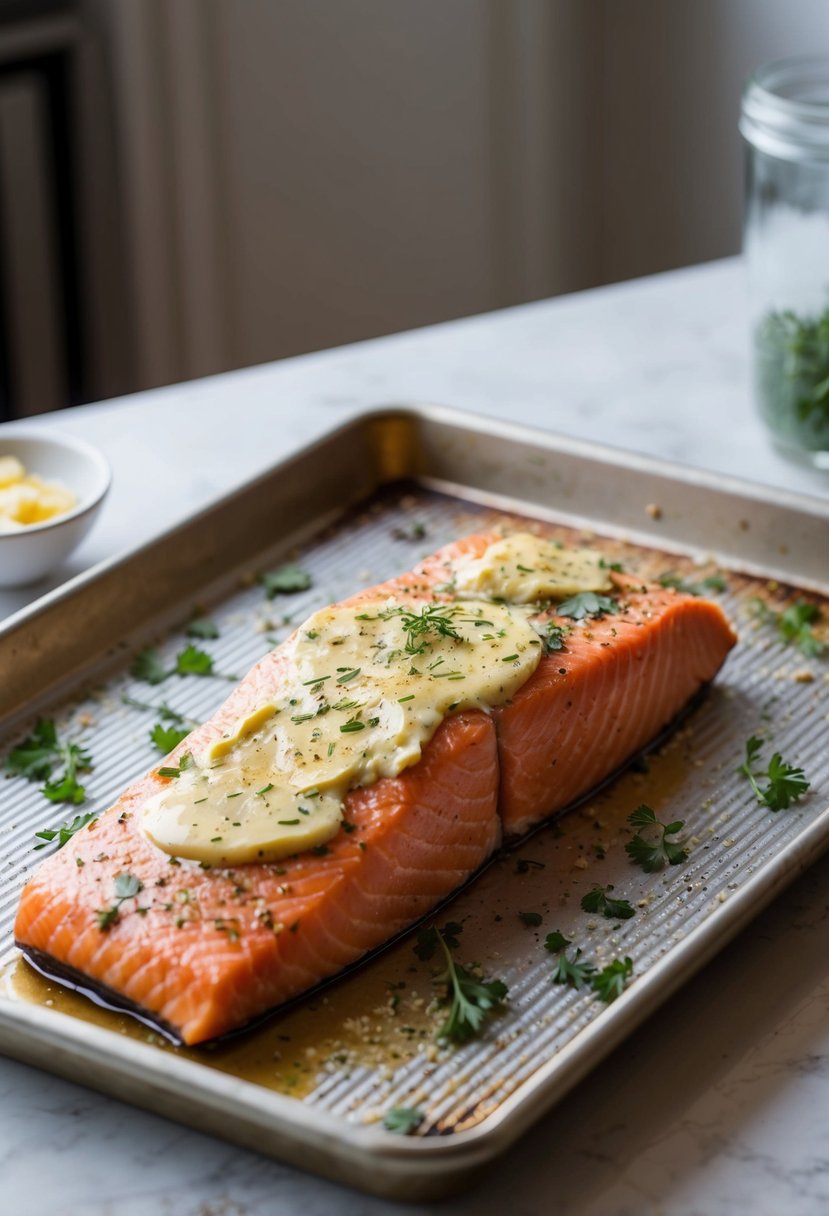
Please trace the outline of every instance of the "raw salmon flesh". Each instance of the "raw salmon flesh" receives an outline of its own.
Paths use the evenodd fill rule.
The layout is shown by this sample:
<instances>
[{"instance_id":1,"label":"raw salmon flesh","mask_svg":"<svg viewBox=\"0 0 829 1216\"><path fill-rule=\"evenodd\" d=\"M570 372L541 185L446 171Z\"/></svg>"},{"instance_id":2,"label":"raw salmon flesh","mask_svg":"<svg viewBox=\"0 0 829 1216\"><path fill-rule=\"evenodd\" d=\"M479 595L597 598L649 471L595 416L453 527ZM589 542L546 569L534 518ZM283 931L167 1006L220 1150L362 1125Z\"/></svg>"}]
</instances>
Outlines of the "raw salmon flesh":
<instances>
[{"instance_id":1,"label":"raw salmon flesh","mask_svg":"<svg viewBox=\"0 0 829 1216\"><path fill-rule=\"evenodd\" d=\"M208 869L170 859L146 840L139 827L141 805L164 781L154 770L131 785L114 806L41 864L22 892L15 928L16 941L41 969L102 992L112 1003L139 1013L185 1044L197 1044L239 1028L342 970L417 921L464 883L506 839L516 837L588 793L649 743L718 671L736 639L719 605L615 573L611 576L624 609L571 630L564 651L547 654L511 702L490 712L464 712L445 718L414 767L347 795L347 830L340 830L323 857L310 851L280 862ZM275 693L283 660L280 647L257 664L209 722L195 730L172 755L198 752ZM483 533L448 546L410 572L354 597L370 601L393 596L423 603L437 597L455 558L482 554L494 536ZM123 914L102 931L98 913L111 902L115 878L129 873L142 883L141 893L123 904Z\"/></svg>"}]
</instances>

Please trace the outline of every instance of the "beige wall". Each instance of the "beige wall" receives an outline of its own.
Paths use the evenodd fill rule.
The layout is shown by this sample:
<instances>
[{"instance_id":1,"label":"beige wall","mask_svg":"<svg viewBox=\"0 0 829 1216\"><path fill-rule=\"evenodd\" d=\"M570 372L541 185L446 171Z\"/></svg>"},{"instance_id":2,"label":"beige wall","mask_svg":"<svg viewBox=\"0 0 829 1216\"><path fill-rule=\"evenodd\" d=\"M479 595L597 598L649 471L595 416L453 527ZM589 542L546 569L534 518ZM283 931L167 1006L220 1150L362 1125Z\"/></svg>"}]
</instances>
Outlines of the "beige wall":
<instances>
[{"instance_id":1,"label":"beige wall","mask_svg":"<svg viewBox=\"0 0 829 1216\"><path fill-rule=\"evenodd\" d=\"M591 255L581 222L592 185L588 162L580 157L591 94L580 66L593 17L579 0L302 0L88 0L88 9L109 52L140 387L434 322L584 285Z\"/></svg>"},{"instance_id":2,"label":"beige wall","mask_svg":"<svg viewBox=\"0 0 829 1216\"><path fill-rule=\"evenodd\" d=\"M599 263L603 280L623 279L735 253L740 248L742 200L742 148L737 126L743 81L756 66L768 60L795 54L829 54L829 0L602 0L601 30L602 152L598 192L602 202Z\"/></svg>"},{"instance_id":3,"label":"beige wall","mask_svg":"<svg viewBox=\"0 0 829 1216\"><path fill-rule=\"evenodd\" d=\"M736 127L741 81L751 66L776 55L829 46L829 0L84 0L109 59L126 264L122 282L136 371L122 388L146 387L732 253L740 247L741 153Z\"/></svg>"}]
</instances>

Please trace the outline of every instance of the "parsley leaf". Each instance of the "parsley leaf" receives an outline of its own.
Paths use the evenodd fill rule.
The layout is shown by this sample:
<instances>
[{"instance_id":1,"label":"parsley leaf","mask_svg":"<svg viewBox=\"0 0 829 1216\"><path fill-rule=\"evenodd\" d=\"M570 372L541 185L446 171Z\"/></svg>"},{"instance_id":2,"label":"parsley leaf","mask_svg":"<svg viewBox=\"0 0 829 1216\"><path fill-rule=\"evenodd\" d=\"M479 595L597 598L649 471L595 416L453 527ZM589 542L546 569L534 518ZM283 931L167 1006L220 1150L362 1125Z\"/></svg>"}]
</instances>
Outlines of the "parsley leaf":
<instances>
[{"instance_id":1,"label":"parsley leaf","mask_svg":"<svg viewBox=\"0 0 829 1216\"><path fill-rule=\"evenodd\" d=\"M412 950L421 961L429 961L435 954L441 935L437 927L433 925L418 930L416 943ZM459 944L458 936L463 932L463 925L456 922L447 922L442 933L442 940L452 949L458 948Z\"/></svg>"},{"instance_id":2,"label":"parsley leaf","mask_svg":"<svg viewBox=\"0 0 829 1216\"><path fill-rule=\"evenodd\" d=\"M450 1006L446 1020L438 1031L437 1039L448 1039L456 1043L462 1043L475 1036L482 1027L485 1020L501 1007L508 993L507 986L499 979L489 981L478 978L454 960L442 934L438 931L438 940L446 960L446 970L436 978L436 982L445 985L446 992L442 1002Z\"/></svg>"},{"instance_id":3,"label":"parsley leaf","mask_svg":"<svg viewBox=\"0 0 829 1216\"><path fill-rule=\"evenodd\" d=\"M759 802L767 806L773 811L786 809L806 793L810 787L803 770L785 763L779 753L774 753L765 772L759 775L766 778L770 784L762 790L752 769L753 763L763 746L763 740L753 736L746 743L746 759L737 771L748 779Z\"/></svg>"},{"instance_id":4,"label":"parsley leaf","mask_svg":"<svg viewBox=\"0 0 829 1216\"><path fill-rule=\"evenodd\" d=\"M57 761L58 747L57 732L52 719L38 719L32 734L10 752L6 759L6 770L10 773L21 776L30 781L44 780L50 776Z\"/></svg>"},{"instance_id":5,"label":"parsley leaf","mask_svg":"<svg viewBox=\"0 0 829 1216\"><path fill-rule=\"evenodd\" d=\"M130 674L134 679L154 685L161 683L172 673L165 668L160 656L155 648L149 647L136 654L130 669Z\"/></svg>"},{"instance_id":6,"label":"parsley leaf","mask_svg":"<svg viewBox=\"0 0 829 1216\"><path fill-rule=\"evenodd\" d=\"M78 814L70 822L66 823L55 829L44 829L35 833L35 838L42 842L34 846L35 850L39 850L45 848L47 844L57 839L59 848L63 847L73 835L88 823L93 821L98 817L92 813Z\"/></svg>"},{"instance_id":7,"label":"parsley leaf","mask_svg":"<svg viewBox=\"0 0 829 1216\"><path fill-rule=\"evenodd\" d=\"M120 919L120 911L122 903L129 899L137 896L143 889L143 883L132 874L125 872L116 876L114 884L114 899L109 908L98 910L96 914L98 928L103 932L107 930Z\"/></svg>"},{"instance_id":8,"label":"parsley leaf","mask_svg":"<svg viewBox=\"0 0 829 1216\"><path fill-rule=\"evenodd\" d=\"M74 743L61 746L60 752L64 765L64 771L55 779L47 781L41 791L48 800L54 802L66 802L76 805L83 803L86 797L85 787L77 781L77 772L91 769L92 763L90 754Z\"/></svg>"},{"instance_id":9,"label":"parsley leaf","mask_svg":"<svg viewBox=\"0 0 829 1216\"><path fill-rule=\"evenodd\" d=\"M779 617L777 624L778 632L787 643L795 645L806 657L819 657L825 649L824 643L815 637L811 626L821 618L820 608L813 603L799 600L785 609Z\"/></svg>"},{"instance_id":10,"label":"parsley leaf","mask_svg":"<svg viewBox=\"0 0 829 1216\"><path fill-rule=\"evenodd\" d=\"M519 911L518 916L521 922L528 927L537 927L541 925L542 921L542 917L540 913L532 911Z\"/></svg>"},{"instance_id":11,"label":"parsley leaf","mask_svg":"<svg viewBox=\"0 0 829 1216\"><path fill-rule=\"evenodd\" d=\"M217 639L220 635L219 630L215 623L210 619L205 617L196 617L187 625L186 632L187 637L203 640L212 640Z\"/></svg>"},{"instance_id":12,"label":"parsley leaf","mask_svg":"<svg viewBox=\"0 0 829 1216\"><path fill-rule=\"evenodd\" d=\"M589 617L598 618L606 614L614 614L620 611L618 602L605 595L601 595L591 591L579 593L559 604L556 610L557 615L579 620Z\"/></svg>"},{"instance_id":13,"label":"parsley leaf","mask_svg":"<svg viewBox=\"0 0 829 1216\"><path fill-rule=\"evenodd\" d=\"M638 833L625 845L625 850L631 860L646 872L651 873L661 869L666 862L671 865L677 865L687 860L688 851L676 842L666 838L675 835L684 828L684 821L677 821L664 825L657 819L654 810L643 803L629 817L628 823L633 827L642 828L649 834L649 839Z\"/></svg>"},{"instance_id":14,"label":"parsley leaf","mask_svg":"<svg viewBox=\"0 0 829 1216\"><path fill-rule=\"evenodd\" d=\"M749 606L752 612L764 622L775 628L784 644L794 645L807 657L819 657L826 649L825 644L814 635L812 625L821 619L821 611L817 605L807 601L799 600L790 605L780 613L776 611L763 599L756 598L751 601Z\"/></svg>"},{"instance_id":15,"label":"parsley leaf","mask_svg":"<svg viewBox=\"0 0 829 1216\"><path fill-rule=\"evenodd\" d=\"M213 659L208 653L191 643L177 654L173 668L166 668L158 652L152 648L147 648L136 656L130 669L130 674L136 679L154 685L158 685L174 674L181 676L192 675L202 677L214 676L218 678L233 680L237 678L214 670ZM132 702L138 707L147 708L139 702Z\"/></svg>"},{"instance_id":16,"label":"parsley leaf","mask_svg":"<svg viewBox=\"0 0 829 1216\"><path fill-rule=\"evenodd\" d=\"M605 918L627 920L635 915L635 910L628 901L609 897L608 892L613 889L612 885L602 886L597 884L586 894L581 898L580 905L583 910L590 913L601 913Z\"/></svg>"},{"instance_id":17,"label":"parsley leaf","mask_svg":"<svg viewBox=\"0 0 829 1216\"><path fill-rule=\"evenodd\" d=\"M156 713L161 721L153 726L149 733L150 740L162 755L168 755L198 724L193 720L189 719L163 702L157 705L140 701L122 694L122 702L131 707ZM169 722L171 726L165 726L164 722Z\"/></svg>"},{"instance_id":18,"label":"parsley leaf","mask_svg":"<svg viewBox=\"0 0 829 1216\"><path fill-rule=\"evenodd\" d=\"M596 969L591 964L580 962L582 952L578 947L573 957L569 959L565 952L572 943L557 930L547 935L544 945L549 952L558 955L556 966L552 976L552 982L563 985L578 989L589 984Z\"/></svg>"},{"instance_id":19,"label":"parsley leaf","mask_svg":"<svg viewBox=\"0 0 829 1216\"><path fill-rule=\"evenodd\" d=\"M384 1114L383 1125L386 1130L399 1134L406 1135L412 1135L422 1123L425 1116L420 1110L414 1108L400 1107L392 1107Z\"/></svg>"},{"instance_id":20,"label":"parsley leaf","mask_svg":"<svg viewBox=\"0 0 829 1216\"><path fill-rule=\"evenodd\" d=\"M563 953L558 958L556 968L551 979L554 983L565 985L578 989L591 983L591 979L595 972L595 967L588 963L580 961L582 953L581 949L577 948L572 959Z\"/></svg>"},{"instance_id":21,"label":"parsley leaf","mask_svg":"<svg viewBox=\"0 0 829 1216\"><path fill-rule=\"evenodd\" d=\"M46 780L41 792L48 800L54 802L66 802L77 805L86 799L85 787L77 779L77 773L92 769L92 759L90 753L76 743L60 743L53 720L39 718L31 735L9 753L6 760L6 768L9 773L21 776L30 781Z\"/></svg>"},{"instance_id":22,"label":"parsley leaf","mask_svg":"<svg viewBox=\"0 0 829 1216\"><path fill-rule=\"evenodd\" d=\"M178 675L185 675L210 676L214 674L213 659L207 652L193 645L189 645L176 655L176 665L175 670Z\"/></svg>"},{"instance_id":23,"label":"parsley leaf","mask_svg":"<svg viewBox=\"0 0 829 1216\"><path fill-rule=\"evenodd\" d=\"M553 953L557 953L567 948L571 943L569 939L566 939L560 931L556 930L548 934L545 939L544 945L545 949Z\"/></svg>"},{"instance_id":24,"label":"parsley leaf","mask_svg":"<svg viewBox=\"0 0 829 1216\"><path fill-rule=\"evenodd\" d=\"M293 564L285 564L270 572L262 573L259 577L259 581L264 587L269 600L280 594L292 594L308 590L313 583L309 573L297 565Z\"/></svg>"},{"instance_id":25,"label":"parsley leaf","mask_svg":"<svg viewBox=\"0 0 829 1216\"><path fill-rule=\"evenodd\" d=\"M159 723L152 727L149 733L150 740L162 755L167 755L185 739L190 732L186 729L175 726L166 727Z\"/></svg>"},{"instance_id":26,"label":"parsley leaf","mask_svg":"<svg viewBox=\"0 0 829 1216\"><path fill-rule=\"evenodd\" d=\"M435 926L431 926L418 930L416 942L413 948L415 955L422 961L429 961L434 955L437 948L437 930Z\"/></svg>"},{"instance_id":27,"label":"parsley leaf","mask_svg":"<svg viewBox=\"0 0 829 1216\"><path fill-rule=\"evenodd\" d=\"M136 896L143 888L142 882L130 873L126 872L118 875L115 880L115 894L118 899L123 900Z\"/></svg>"},{"instance_id":28,"label":"parsley leaf","mask_svg":"<svg viewBox=\"0 0 829 1216\"><path fill-rule=\"evenodd\" d=\"M616 959L591 977L591 986L599 999L609 1004L621 996L633 971L633 964L630 957L625 957L624 960Z\"/></svg>"},{"instance_id":29,"label":"parsley leaf","mask_svg":"<svg viewBox=\"0 0 829 1216\"><path fill-rule=\"evenodd\" d=\"M446 986L444 1001L450 1005L449 1013L437 1036L461 1043L476 1034L489 1014L500 1006L507 994L507 987L499 980L481 980L455 961L449 951L459 946L458 936L464 927L456 922L448 922L442 931L433 925L419 931L414 949L418 958L427 961L433 957L439 945L446 959L446 969L435 981Z\"/></svg>"},{"instance_id":30,"label":"parsley leaf","mask_svg":"<svg viewBox=\"0 0 829 1216\"><path fill-rule=\"evenodd\" d=\"M775 811L787 808L807 792L810 783L806 780L803 770L786 764L779 753L774 753L768 765L767 774L770 784L763 794L764 800L771 810Z\"/></svg>"},{"instance_id":31,"label":"parsley leaf","mask_svg":"<svg viewBox=\"0 0 829 1216\"><path fill-rule=\"evenodd\" d=\"M570 627L556 624L552 621L548 621L541 635L544 648L546 653L553 653L566 649L565 638L570 631Z\"/></svg>"}]
</instances>

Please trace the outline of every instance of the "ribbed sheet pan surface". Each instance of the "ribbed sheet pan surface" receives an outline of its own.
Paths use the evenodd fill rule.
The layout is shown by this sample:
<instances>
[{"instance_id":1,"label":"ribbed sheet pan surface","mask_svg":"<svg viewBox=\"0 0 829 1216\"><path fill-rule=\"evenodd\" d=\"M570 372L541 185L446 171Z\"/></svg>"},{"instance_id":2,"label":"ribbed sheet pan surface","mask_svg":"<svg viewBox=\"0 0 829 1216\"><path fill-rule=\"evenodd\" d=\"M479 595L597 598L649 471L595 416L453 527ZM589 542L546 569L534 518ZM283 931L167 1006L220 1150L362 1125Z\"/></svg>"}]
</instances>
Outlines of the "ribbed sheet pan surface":
<instances>
[{"instance_id":1,"label":"ribbed sheet pan surface","mask_svg":"<svg viewBox=\"0 0 829 1216\"><path fill-rule=\"evenodd\" d=\"M433 1007L432 964L416 958L414 933L345 978L242 1039L210 1051L177 1051L122 1015L92 1011L84 999L35 979L15 957L10 928L21 883L42 855L32 851L34 830L61 822L65 808L48 806L35 786L13 778L2 785L0 824L4 843L0 925L0 959L6 968L0 1012L0 1045L5 1051L310 1168L381 1193L412 1197L440 1193L504 1147L822 850L829 839L828 663L806 658L758 621L748 605L759 593L782 605L798 594L789 588L726 570L727 589L717 597L740 632L741 642L704 698L654 752L587 802L497 859L437 919L463 923L458 958L509 984L508 1008L477 1040L448 1051L434 1042L440 1015ZM173 618L183 627L196 606L205 607L221 629L219 640L204 643L220 672L239 676L313 610L411 565L446 541L508 516L414 484L383 491L303 546L298 559L314 578L311 591L268 602L251 577L205 605L197 592L183 597ZM84 810L103 811L134 776L158 761L147 735L155 717L124 706L122 695L170 704L196 721L208 717L228 693L224 679L173 679L155 690L128 676L131 646L105 659L105 677L88 692L44 706L67 736L83 739L95 756ZM635 975L625 996L610 1007L551 981L553 961L542 940L558 928L596 964L630 955ZM760 806L737 769L751 734L767 736L766 757L774 750L806 769L812 792L794 808L775 814ZM684 819L688 862L648 876L628 861L623 846L632 834L626 816L644 801L664 820ZM606 552L650 576L672 570L693 578L699 573L687 558L596 537ZM627 922L607 920L580 910L580 897L597 882L638 909ZM414 1137L404 1139L383 1131L379 1121L390 1106L416 1106L426 1117ZM171 657L184 641L180 627L158 642L162 653ZM0 742L3 752L31 723L20 719ZM582 530L544 524L564 540L585 540ZM541 926L525 925L521 913L540 913Z\"/></svg>"}]
</instances>

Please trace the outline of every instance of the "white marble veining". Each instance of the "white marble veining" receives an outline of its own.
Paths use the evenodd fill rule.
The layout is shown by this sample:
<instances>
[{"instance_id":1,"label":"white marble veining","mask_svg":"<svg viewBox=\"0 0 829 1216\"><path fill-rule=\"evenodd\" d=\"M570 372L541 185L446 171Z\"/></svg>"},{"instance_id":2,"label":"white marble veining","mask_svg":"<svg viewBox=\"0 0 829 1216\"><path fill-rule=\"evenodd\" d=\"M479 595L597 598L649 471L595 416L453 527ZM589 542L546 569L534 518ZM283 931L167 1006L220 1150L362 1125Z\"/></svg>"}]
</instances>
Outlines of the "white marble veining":
<instances>
[{"instance_id":1,"label":"white marble veining","mask_svg":"<svg viewBox=\"0 0 829 1216\"><path fill-rule=\"evenodd\" d=\"M114 489L95 531L65 570L38 588L0 594L0 619L68 576L166 527L361 407L428 399L794 489L829 495L829 478L788 464L773 451L753 414L748 381L746 320L740 266L731 260L126 398L38 420L93 441L107 454L114 468ZM571 1216L804 1216L829 1210L829 990L824 961L829 954L828 861L816 866L514 1148L483 1185L443 1209L471 1216ZM146 1216L281 1216L290 1213L374 1216L395 1206L349 1192L17 1064L0 1060L0 1209L21 1216Z\"/></svg>"}]
</instances>

